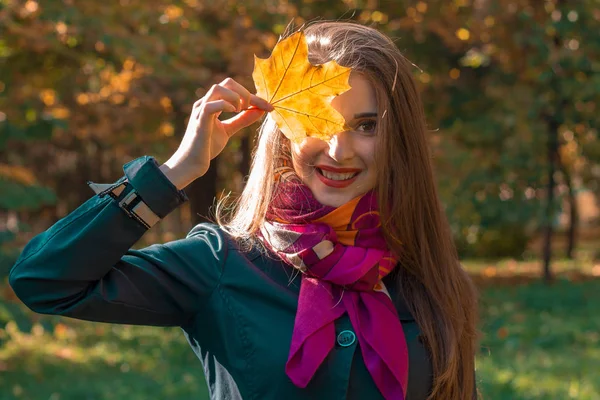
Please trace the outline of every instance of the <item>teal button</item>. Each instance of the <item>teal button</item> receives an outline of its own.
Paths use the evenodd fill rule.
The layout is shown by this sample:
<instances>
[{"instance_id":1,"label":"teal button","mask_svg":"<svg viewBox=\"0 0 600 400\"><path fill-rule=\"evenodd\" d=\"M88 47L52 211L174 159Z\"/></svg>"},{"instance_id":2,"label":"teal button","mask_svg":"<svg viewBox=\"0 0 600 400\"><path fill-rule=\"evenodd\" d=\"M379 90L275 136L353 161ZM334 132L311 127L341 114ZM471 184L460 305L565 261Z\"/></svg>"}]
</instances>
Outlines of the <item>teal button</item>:
<instances>
[{"instance_id":1,"label":"teal button","mask_svg":"<svg viewBox=\"0 0 600 400\"><path fill-rule=\"evenodd\" d=\"M355 333L349 330L345 330L341 332L340 332L338 336L337 337L337 342L340 346L345 347L351 346L355 341L356 339Z\"/></svg>"}]
</instances>

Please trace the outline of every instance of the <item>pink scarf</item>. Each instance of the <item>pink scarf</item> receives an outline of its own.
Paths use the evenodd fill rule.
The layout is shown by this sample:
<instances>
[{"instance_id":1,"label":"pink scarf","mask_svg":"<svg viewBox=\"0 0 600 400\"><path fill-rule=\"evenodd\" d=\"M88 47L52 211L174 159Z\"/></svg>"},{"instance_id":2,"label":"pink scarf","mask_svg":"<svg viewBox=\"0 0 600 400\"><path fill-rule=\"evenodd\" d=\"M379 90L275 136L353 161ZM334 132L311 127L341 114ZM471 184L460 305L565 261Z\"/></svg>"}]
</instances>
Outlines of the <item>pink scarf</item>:
<instances>
[{"instance_id":1,"label":"pink scarf","mask_svg":"<svg viewBox=\"0 0 600 400\"><path fill-rule=\"evenodd\" d=\"M395 267L396 261L387 247L381 231L375 193L371 191L338 208L321 205L314 197L310 189L301 182L287 162L275 172L277 185L262 234L265 244L278 254L284 261L303 272L297 310L286 372L295 385L305 388L335 344L335 320L344 314L348 314L358 340L367 369L385 399L404 400L408 382L408 352L403 330L395 307L381 279Z\"/></svg>"}]
</instances>

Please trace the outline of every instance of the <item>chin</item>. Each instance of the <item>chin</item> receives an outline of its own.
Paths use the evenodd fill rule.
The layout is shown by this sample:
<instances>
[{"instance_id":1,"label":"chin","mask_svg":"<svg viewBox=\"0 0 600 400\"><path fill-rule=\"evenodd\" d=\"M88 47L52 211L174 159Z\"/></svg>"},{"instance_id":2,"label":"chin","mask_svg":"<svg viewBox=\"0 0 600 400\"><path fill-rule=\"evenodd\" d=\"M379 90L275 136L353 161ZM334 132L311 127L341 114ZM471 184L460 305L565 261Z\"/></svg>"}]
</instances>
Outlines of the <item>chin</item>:
<instances>
[{"instance_id":1,"label":"chin","mask_svg":"<svg viewBox=\"0 0 600 400\"><path fill-rule=\"evenodd\" d=\"M315 197L319 202L320 203L326 206L335 207L339 207L351 200L353 198L343 198L340 196L328 196L326 195L322 196L316 195Z\"/></svg>"},{"instance_id":2,"label":"chin","mask_svg":"<svg viewBox=\"0 0 600 400\"><path fill-rule=\"evenodd\" d=\"M314 196L320 203L326 206L339 207L347 203L357 197L362 195L367 192L360 192L355 190L351 191L344 191L344 193L332 193L326 190L320 190L320 188L311 188ZM332 190L341 191L338 189L334 189Z\"/></svg>"}]
</instances>

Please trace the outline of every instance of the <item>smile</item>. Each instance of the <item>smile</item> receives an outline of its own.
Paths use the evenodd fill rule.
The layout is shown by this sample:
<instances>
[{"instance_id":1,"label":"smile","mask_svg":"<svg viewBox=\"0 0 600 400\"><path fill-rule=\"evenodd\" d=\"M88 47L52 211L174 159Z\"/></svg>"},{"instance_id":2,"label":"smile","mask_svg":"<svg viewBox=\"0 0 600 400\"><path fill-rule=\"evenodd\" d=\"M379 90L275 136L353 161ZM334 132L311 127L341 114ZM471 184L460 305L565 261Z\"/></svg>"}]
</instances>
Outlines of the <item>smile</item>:
<instances>
[{"instance_id":1,"label":"smile","mask_svg":"<svg viewBox=\"0 0 600 400\"><path fill-rule=\"evenodd\" d=\"M348 186L353 183L356 179L360 171L356 172L334 172L329 170L325 170L320 168L316 168L317 176L325 185L336 188L343 188Z\"/></svg>"}]
</instances>

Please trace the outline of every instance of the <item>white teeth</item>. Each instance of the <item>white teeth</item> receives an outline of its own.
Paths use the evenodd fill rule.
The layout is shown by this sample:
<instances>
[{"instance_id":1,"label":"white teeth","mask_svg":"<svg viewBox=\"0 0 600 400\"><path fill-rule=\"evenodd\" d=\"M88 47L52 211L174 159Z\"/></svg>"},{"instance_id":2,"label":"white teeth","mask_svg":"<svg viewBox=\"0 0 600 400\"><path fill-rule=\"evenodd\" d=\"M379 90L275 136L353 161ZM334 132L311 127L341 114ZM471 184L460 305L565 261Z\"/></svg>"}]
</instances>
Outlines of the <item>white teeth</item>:
<instances>
[{"instance_id":1,"label":"white teeth","mask_svg":"<svg viewBox=\"0 0 600 400\"><path fill-rule=\"evenodd\" d=\"M319 169L319 170L322 174L324 176L329 179L342 181L340 180L346 180L352 178L357 173L334 173L330 171Z\"/></svg>"}]
</instances>

